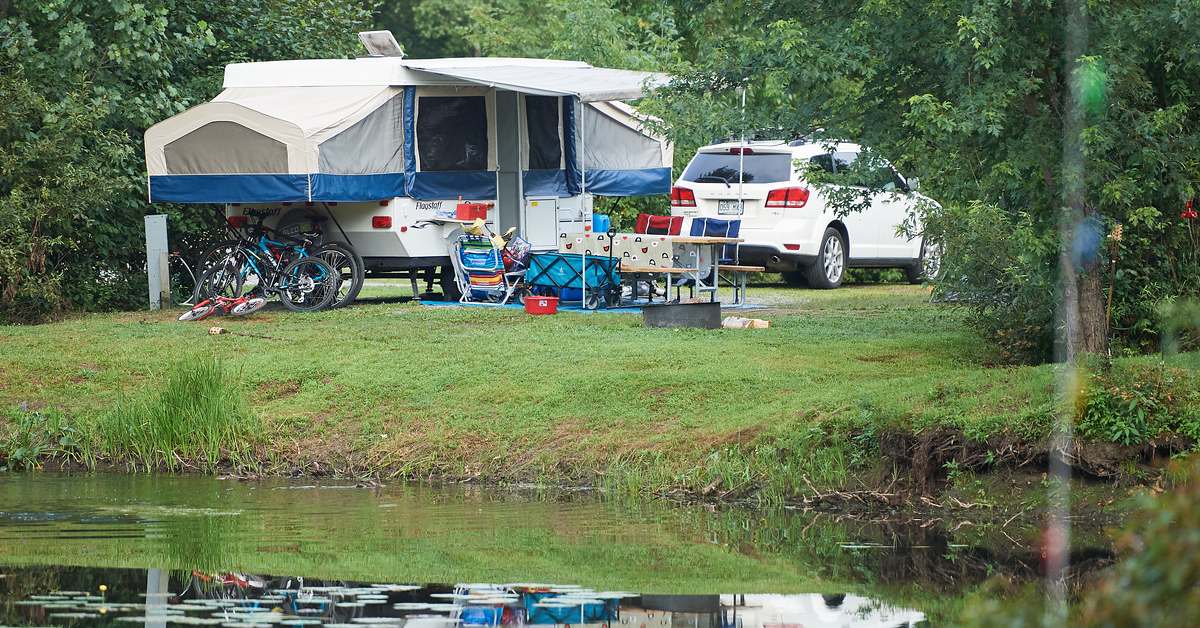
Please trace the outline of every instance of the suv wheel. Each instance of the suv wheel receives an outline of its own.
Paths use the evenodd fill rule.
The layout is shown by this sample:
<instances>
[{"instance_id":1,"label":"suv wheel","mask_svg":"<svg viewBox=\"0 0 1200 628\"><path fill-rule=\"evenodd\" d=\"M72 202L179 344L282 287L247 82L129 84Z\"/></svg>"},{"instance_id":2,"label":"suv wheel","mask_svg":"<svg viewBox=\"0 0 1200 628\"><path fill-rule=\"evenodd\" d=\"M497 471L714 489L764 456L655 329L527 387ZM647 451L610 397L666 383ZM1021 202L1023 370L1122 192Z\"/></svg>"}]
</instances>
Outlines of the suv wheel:
<instances>
[{"instance_id":1,"label":"suv wheel","mask_svg":"<svg viewBox=\"0 0 1200 628\"><path fill-rule=\"evenodd\" d=\"M811 287L821 289L830 289L839 287L844 277L847 259L847 251L844 239L841 233L833 228L827 228L823 236L816 261L809 268L807 273L808 283Z\"/></svg>"},{"instance_id":2,"label":"suv wheel","mask_svg":"<svg viewBox=\"0 0 1200 628\"><path fill-rule=\"evenodd\" d=\"M941 270L941 249L939 245L922 241L921 256L915 263L905 269L906 277L910 284L918 284L928 280L937 280Z\"/></svg>"}]
</instances>

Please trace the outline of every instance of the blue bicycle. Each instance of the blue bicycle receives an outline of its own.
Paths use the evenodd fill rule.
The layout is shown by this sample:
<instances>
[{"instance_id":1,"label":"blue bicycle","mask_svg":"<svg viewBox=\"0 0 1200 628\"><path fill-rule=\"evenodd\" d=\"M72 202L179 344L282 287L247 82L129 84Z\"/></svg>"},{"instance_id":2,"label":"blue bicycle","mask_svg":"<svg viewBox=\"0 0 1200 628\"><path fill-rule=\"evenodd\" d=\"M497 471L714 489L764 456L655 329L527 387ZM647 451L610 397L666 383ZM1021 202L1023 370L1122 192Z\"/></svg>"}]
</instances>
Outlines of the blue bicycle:
<instances>
[{"instance_id":1,"label":"blue bicycle","mask_svg":"<svg viewBox=\"0 0 1200 628\"><path fill-rule=\"evenodd\" d=\"M202 298L266 297L276 293L287 309L300 312L315 311L328 307L336 298L341 277L331 265L319 258L310 256L307 249L313 242L308 236L298 239L273 234L261 223L250 227L248 236L230 249L227 255L206 270L200 282L199 292Z\"/></svg>"}]
</instances>

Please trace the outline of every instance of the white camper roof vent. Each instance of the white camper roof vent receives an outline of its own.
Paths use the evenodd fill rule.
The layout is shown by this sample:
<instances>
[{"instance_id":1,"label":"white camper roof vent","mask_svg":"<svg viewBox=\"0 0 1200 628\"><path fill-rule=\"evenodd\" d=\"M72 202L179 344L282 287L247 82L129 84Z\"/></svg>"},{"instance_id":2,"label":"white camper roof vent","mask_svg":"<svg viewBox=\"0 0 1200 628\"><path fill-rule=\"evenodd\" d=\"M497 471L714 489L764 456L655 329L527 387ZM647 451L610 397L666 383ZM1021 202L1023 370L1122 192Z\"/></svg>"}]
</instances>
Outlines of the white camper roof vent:
<instances>
[{"instance_id":1,"label":"white camper roof vent","mask_svg":"<svg viewBox=\"0 0 1200 628\"><path fill-rule=\"evenodd\" d=\"M391 57L402 58L405 56L402 47L399 45L394 36L389 30L380 30L378 31L369 31L359 32L358 36L361 42L371 57Z\"/></svg>"}]
</instances>

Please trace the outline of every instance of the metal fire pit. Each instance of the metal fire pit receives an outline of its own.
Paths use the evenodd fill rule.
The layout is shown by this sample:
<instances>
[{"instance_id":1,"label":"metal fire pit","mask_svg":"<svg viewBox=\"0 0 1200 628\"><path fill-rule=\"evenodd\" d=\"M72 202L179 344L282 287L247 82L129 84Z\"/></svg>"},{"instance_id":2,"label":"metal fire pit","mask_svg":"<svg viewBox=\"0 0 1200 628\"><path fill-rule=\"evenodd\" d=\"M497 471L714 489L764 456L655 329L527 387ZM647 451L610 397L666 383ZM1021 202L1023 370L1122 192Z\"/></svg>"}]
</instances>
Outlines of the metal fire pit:
<instances>
[{"instance_id":1,"label":"metal fire pit","mask_svg":"<svg viewBox=\"0 0 1200 628\"><path fill-rule=\"evenodd\" d=\"M644 326L649 327L671 328L684 327L710 329L718 329L721 325L721 304L717 302L707 302L703 303L681 303L657 305L646 305L643 309Z\"/></svg>"}]
</instances>

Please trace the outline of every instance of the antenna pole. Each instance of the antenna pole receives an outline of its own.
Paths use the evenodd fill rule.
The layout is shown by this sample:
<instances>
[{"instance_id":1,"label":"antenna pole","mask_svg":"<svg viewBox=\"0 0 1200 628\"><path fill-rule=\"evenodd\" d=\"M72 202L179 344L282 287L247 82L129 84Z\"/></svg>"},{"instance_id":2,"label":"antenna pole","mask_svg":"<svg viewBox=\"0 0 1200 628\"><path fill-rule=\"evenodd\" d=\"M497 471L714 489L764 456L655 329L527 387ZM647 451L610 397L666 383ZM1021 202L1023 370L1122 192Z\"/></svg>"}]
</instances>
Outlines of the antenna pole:
<instances>
[{"instance_id":1,"label":"antenna pole","mask_svg":"<svg viewBox=\"0 0 1200 628\"><path fill-rule=\"evenodd\" d=\"M742 150L739 151L739 179L738 194L739 208L744 212L743 188L744 172L744 160L745 148L747 143L746 134L745 110L746 100L746 89L744 83L739 89L741 100L741 140Z\"/></svg>"}]
</instances>

